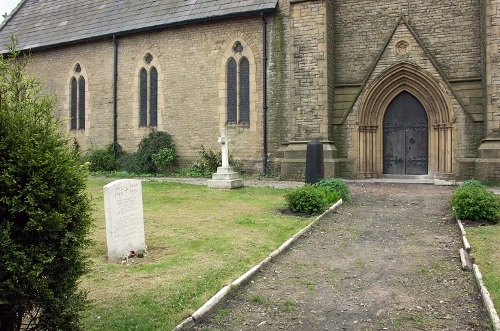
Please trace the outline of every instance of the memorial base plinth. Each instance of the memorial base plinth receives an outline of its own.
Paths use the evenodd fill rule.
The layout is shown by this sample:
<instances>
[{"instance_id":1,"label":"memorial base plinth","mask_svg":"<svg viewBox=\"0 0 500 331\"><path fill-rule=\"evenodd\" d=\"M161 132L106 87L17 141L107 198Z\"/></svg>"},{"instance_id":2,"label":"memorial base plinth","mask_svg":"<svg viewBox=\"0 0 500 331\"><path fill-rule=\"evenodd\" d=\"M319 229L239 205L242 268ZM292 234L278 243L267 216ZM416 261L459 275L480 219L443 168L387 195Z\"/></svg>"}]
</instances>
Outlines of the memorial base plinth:
<instances>
[{"instance_id":1,"label":"memorial base plinth","mask_svg":"<svg viewBox=\"0 0 500 331\"><path fill-rule=\"evenodd\" d=\"M212 179L208 181L208 187L216 189L231 189L243 187L243 179L239 178L238 173L233 171L232 167L218 167L217 172L212 174Z\"/></svg>"}]
</instances>

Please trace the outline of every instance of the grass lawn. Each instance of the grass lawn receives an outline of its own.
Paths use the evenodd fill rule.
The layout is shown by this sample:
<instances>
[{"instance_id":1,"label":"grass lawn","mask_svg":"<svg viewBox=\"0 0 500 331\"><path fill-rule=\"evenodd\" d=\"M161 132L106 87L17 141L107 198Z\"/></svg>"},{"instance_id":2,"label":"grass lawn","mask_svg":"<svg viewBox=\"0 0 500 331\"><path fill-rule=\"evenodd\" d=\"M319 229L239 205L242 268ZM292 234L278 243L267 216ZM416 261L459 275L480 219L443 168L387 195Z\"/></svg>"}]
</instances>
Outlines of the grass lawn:
<instances>
[{"instance_id":1,"label":"grass lawn","mask_svg":"<svg viewBox=\"0 0 500 331\"><path fill-rule=\"evenodd\" d=\"M495 307L499 312L500 308L500 239L500 224L477 227L466 227L467 238L471 245L472 249L471 253L474 258L475 262L480 268L485 283L493 299Z\"/></svg>"},{"instance_id":2,"label":"grass lawn","mask_svg":"<svg viewBox=\"0 0 500 331\"><path fill-rule=\"evenodd\" d=\"M280 209L285 207L284 195L286 191L281 189L245 187L237 190L213 190L203 186L153 181L142 182L146 241L148 252L144 259L135 259L129 266L106 261L107 250L102 187L113 179L89 179L88 191L93 197L95 225L92 237L95 243L88 252L93 264L91 272L82 279L81 288L88 292L91 305L84 315L84 330L170 330L192 313L221 288L229 283L263 259L286 240L314 219L282 215Z\"/></svg>"}]
</instances>

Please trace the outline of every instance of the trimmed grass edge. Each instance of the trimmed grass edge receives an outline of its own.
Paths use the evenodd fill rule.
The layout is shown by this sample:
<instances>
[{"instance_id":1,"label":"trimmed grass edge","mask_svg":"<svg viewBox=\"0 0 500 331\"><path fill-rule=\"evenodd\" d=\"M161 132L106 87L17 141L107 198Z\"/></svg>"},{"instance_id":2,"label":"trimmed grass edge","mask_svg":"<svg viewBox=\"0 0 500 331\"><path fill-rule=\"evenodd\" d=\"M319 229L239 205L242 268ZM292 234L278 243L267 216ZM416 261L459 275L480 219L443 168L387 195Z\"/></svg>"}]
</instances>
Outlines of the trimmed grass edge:
<instances>
[{"instance_id":1,"label":"trimmed grass edge","mask_svg":"<svg viewBox=\"0 0 500 331\"><path fill-rule=\"evenodd\" d=\"M493 331L500 331L500 319L496 310L490 294L486 286L483 281L482 275L478 265L472 264L472 269L482 298L485 309L486 309L493 327ZM466 237L466 233L462 224L461 220L456 219L462 237L462 241L464 248L465 252L469 253L472 249ZM461 256L466 254L461 253ZM464 264L464 262L461 263Z\"/></svg>"}]
</instances>

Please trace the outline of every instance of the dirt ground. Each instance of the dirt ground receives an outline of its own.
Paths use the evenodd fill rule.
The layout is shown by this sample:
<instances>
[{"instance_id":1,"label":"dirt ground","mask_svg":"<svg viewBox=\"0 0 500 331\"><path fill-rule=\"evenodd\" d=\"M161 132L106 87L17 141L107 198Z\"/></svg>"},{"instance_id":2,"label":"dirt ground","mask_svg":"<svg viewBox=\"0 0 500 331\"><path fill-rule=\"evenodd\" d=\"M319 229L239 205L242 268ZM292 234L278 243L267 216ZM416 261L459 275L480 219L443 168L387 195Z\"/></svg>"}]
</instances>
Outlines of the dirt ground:
<instances>
[{"instance_id":1,"label":"dirt ground","mask_svg":"<svg viewBox=\"0 0 500 331\"><path fill-rule=\"evenodd\" d=\"M454 188L427 185L385 184L371 184L351 183L353 202L349 205L344 205L318 222L309 233L296 242L288 251L278 257L255 277L249 284L234 292L229 299L201 324L195 326L194 330L374 330L491 330L489 321L482 304L472 273L462 271L458 252L461 244L458 230L447 202Z\"/></svg>"}]
</instances>

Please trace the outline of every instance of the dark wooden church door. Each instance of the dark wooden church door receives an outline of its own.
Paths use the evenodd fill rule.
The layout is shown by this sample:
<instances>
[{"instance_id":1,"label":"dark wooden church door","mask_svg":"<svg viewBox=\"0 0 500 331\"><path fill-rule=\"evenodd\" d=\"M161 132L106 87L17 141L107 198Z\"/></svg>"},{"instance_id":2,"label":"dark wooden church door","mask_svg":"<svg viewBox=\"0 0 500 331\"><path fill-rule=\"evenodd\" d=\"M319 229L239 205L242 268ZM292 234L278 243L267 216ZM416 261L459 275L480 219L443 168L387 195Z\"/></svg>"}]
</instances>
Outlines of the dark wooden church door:
<instances>
[{"instance_id":1,"label":"dark wooden church door","mask_svg":"<svg viewBox=\"0 0 500 331\"><path fill-rule=\"evenodd\" d=\"M407 92L402 92L393 99L388 108L384 116L383 131L383 174L418 175L423 175L428 174L428 120L426 112L420 101L411 94Z\"/></svg>"}]
</instances>

